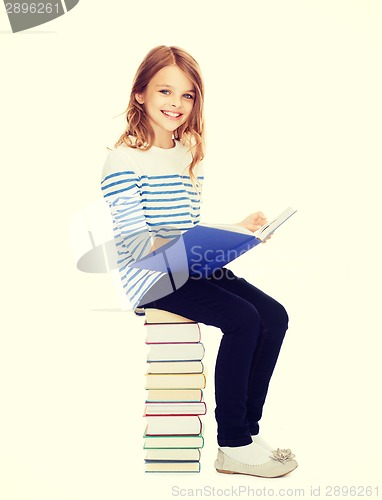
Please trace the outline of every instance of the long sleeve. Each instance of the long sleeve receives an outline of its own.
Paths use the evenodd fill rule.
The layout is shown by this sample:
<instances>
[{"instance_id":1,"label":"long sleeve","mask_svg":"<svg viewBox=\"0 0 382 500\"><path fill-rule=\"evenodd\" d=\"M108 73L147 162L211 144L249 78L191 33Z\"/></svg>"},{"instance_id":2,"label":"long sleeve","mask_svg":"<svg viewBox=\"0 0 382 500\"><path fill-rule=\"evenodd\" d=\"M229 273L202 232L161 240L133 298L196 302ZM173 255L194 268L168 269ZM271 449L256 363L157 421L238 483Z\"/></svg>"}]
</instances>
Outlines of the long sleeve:
<instances>
[{"instance_id":1,"label":"long sleeve","mask_svg":"<svg viewBox=\"0 0 382 500\"><path fill-rule=\"evenodd\" d=\"M152 233L146 221L140 185L140 178L128 162L126 156L119 151L113 150L108 155L105 162L102 175L101 188L103 196L109 207L113 225L114 237L118 255L117 263L123 286L130 301L134 307L142 293L156 282L164 274L152 271L143 271L128 267L132 263L148 254L151 250L153 243Z\"/></svg>"},{"instance_id":2,"label":"long sleeve","mask_svg":"<svg viewBox=\"0 0 382 500\"><path fill-rule=\"evenodd\" d=\"M110 209L118 253L121 259L119 263L129 264L130 262L135 261L149 253L153 243L150 231L145 219L143 211L142 200L138 184L138 178L135 172L131 170L125 170L112 173L105 176L101 183L101 188L105 199Z\"/></svg>"},{"instance_id":3,"label":"long sleeve","mask_svg":"<svg viewBox=\"0 0 382 500\"><path fill-rule=\"evenodd\" d=\"M163 293L163 284L168 273L134 268L129 266L151 252L156 239L168 240L173 238L197 224L200 216L200 197L194 191L187 170L191 158L187 148L177 141L175 148L169 150L153 147L145 152L121 145L108 153L103 167L101 186L103 196L109 207L112 220L115 241L118 253L118 267L123 286L133 307L137 306L143 296L147 299L148 293ZM160 290L154 286L161 278Z\"/></svg>"}]
</instances>

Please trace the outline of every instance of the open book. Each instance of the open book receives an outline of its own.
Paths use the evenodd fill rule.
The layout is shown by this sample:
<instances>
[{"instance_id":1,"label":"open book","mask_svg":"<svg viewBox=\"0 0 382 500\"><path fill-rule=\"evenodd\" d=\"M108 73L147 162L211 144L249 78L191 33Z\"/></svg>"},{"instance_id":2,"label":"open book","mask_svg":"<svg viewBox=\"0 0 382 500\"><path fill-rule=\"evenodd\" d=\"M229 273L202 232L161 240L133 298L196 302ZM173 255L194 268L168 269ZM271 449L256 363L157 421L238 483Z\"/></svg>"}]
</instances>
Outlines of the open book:
<instances>
[{"instance_id":1,"label":"open book","mask_svg":"<svg viewBox=\"0 0 382 500\"><path fill-rule=\"evenodd\" d=\"M237 225L222 225L198 224L138 261L129 265L129 267L161 272L173 278L175 288L179 288L178 283L185 282L189 275L204 277L211 276L215 270L221 268L266 239L279 227L297 211L289 207L273 220L267 223L255 232Z\"/></svg>"},{"instance_id":2,"label":"open book","mask_svg":"<svg viewBox=\"0 0 382 500\"><path fill-rule=\"evenodd\" d=\"M253 232L243 227L238 225L220 224L209 224L199 223L200 226L213 228L220 229L227 231L236 232L253 236L262 241L263 241L271 235L273 234L275 230L279 227L289 218L296 212L292 207L288 207L277 217L271 221L267 223L257 230L258 231Z\"/></svg>"}]
</instances>

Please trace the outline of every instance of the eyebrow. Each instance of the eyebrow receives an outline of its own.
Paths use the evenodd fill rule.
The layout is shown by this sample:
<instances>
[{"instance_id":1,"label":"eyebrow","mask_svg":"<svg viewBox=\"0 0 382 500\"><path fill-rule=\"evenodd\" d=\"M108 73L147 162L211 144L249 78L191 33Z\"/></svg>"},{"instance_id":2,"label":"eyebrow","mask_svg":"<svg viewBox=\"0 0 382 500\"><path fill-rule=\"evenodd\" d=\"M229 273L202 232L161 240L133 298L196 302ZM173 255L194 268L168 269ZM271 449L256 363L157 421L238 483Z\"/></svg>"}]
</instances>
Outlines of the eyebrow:
<instances>
[{"instance_id":1,"label":"eyebrow","mask_svg":"<svg viewBox=\"0 0 382 500\"><path fill-rule=\"evenodd\" d=\"M155 86L158 87L167 87L172 89L174 88L170 85L166 84L159 84ZM195 93L197 92L194 90L187 90L184 92Z\"/></svg>"}]
</instances>

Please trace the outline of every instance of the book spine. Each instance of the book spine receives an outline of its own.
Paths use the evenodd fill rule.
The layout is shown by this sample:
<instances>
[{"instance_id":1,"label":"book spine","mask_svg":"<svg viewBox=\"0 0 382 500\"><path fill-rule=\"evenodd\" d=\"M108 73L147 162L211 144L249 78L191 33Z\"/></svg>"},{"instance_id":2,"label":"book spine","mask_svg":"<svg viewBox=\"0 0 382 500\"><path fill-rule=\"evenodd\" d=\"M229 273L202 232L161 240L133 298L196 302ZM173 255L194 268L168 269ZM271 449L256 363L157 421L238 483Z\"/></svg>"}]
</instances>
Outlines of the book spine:
<instances>
[{"instance_id":1,"label":"book spine","mask_svg":"<svg viewBox=\"0 0 382 500\"><path fill-rule=\"evenodd\" d=\"M202 401L196 409L193 403L188 404L190 405L179 403L163 403L156 402L152 403L146 403L144 412L144 416L154 416L159 415L174 416L178 415L180 416L201 415L205 415L207 410L206 403ZM186 410L182 413L176 411L176 406L178 405L184 408L184 406L189 406L189 411ZM168 406L168 412L155 408L156 406L162 408L167 406Z\"/></svg>"},{"instance_id":2,"label":"book spine","mask_svg":"<svg viewBox=\"0 0 382 500\"><path fill-rule=\"evenodd\" d=\"M204 366L202 361L198 362L187 361L179 363L172 361L167 363L165 362L148 362L147 374L159 374L190 373L194 373L202 374L204 371Z\"/></svg>"},{"instance_id":3,"label":"book spine","mask_svg":"<svg viewBox=\"0 0 382 500\"><path fill-rule=\"evenodd\" d=\"M200 325L196 323L196 328L192 328L192 335L188 332L188 336L180 334L176 335L176 325L187 325L186 328L190 325L195 325L195 323L174 323L168 324L169 330L172 334L167 336L167 338L171 338L171 340L166 340L166 336L166 335L162 335L162 338L158 337L153 339L152 331L159 325L164 325L159 323L145 323L146 331L146 338L145 343L149 345L154 344L182 344L200 342L201 340L201 334Z\"/></svg>"},{"instance_id":4,"label":"book spine","mask_svg":"<svg viewBox=\"0 0 382 500\"><path fill-rule=\"evenodd\" d=\"M146 374L146 389L204 389L206 384L206 378L204 373L174 373L152 374Z\"/></svg>"},{"instance_id":5,"label":"book spine","mask_svg":"<svg viewBox=\"0 0 382 500\"><path fill-rule=\"evenodd\" d=\"M199 415L173 415L160 414L156 415L145 415L145 417L148 421L145 431L145 436L199 436L202 431L202 423L201 419ZM155 425L155 421L161 419L168 420L169 425L169 429L171 428L173 432L165 432L162 430L159 431L151 428L151 424ZM179 430L175 432L172 426L182 422L179 421L184 420L184 427L179 427ZM193 424L192 428L188 427L187 424L191 419L193 420Z\"/></svg>"},{"instance_id":6,"label":"book spine","mask_svg":"<svg viewBox=\"0 0 382 500\"><path fill-rule=\"evenodd\" d=\"M204 397L202 389L189 390L181 390L171 389L167 390L153 389L146 389L146 402L178 402L182 403L187 402L202 402Z\"/></svg>"}]
</instances>

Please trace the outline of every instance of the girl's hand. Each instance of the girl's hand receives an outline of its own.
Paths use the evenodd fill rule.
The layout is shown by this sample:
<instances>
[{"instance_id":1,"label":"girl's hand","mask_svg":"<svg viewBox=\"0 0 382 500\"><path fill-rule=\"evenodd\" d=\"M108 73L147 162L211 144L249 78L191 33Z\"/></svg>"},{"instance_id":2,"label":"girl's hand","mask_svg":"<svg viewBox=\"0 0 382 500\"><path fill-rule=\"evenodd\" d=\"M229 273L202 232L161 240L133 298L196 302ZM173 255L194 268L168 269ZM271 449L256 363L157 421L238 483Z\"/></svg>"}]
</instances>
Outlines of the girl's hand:
<instances>
[{"instance_id":1,"label":"girl's hand","mask_svg":"<svg viewBox=\"0 0 382 500\"><path fill-rule=\"evenodd\" d=\"M162 246L169 242L170 240L158 237L156 237L152 246L150 250L150 252L152 252L158 249Z\"/></svg>"},{"instance_id":2,"label":"girl's hand","mask_svg":"<svg viewBox=\"0 0 382 500\"><path fill-rule=\"evenodd\" d=\"M238 225L250 230L250 231L254 232L264 225L267 221L266 216L265 218L264 214L260 211L253 213L246 218L244 220L237 224Z\"/></svg>"}]
</instances>

